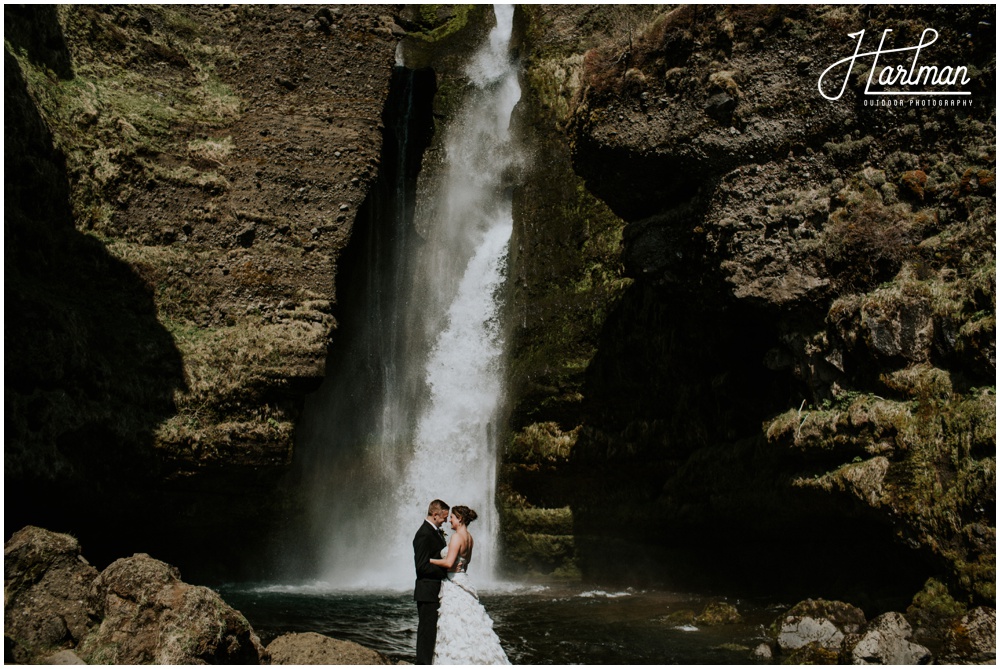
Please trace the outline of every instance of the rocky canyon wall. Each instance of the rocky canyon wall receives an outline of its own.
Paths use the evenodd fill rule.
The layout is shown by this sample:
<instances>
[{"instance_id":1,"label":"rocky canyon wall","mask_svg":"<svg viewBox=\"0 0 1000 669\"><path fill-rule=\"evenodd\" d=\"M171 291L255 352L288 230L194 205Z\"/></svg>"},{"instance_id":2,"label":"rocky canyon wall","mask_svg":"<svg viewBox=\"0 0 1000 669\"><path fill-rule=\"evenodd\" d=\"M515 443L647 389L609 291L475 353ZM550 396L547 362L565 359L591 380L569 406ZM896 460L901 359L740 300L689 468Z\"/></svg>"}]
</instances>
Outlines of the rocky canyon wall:
<instances>
[{"instance_id":1,"label":"rocky canyon wall","mask_svg":"<svg viewBox=\"0 0 1000 669\"><path fill-rule=\"evenodd\" d=\"M283 514L274 486L293 457L294 428L306 393L320 385L335 321L337 259L350 238L355 218L378 175L381 127L397 39L392 7L192 6L62 6L57 8L5 7L5 182L6 296L10 318L6 331L6 525L14 529L28 522L77 533L103 560L144 550L187 568L196 554L221 556L197 569L231 571L241 550L256 546Z\"/></svg>"},{"instance_id":2,"label":"rocky canyon wall","mask_svg":"<svg viewBox=\"0 0 1000 669\"><path fill-rule=\"evenodd\" d=\"M512 437L505 457L503 505L513 570L521 572L843 597L876 609L892 600L902 605L933 576L966 602L992 602L995 566L995 60L993 8L969 6L953 12L931 7L561 7L527 7L521 15L522 55L528 91L521 123L539 147L534 171L520 191L512 261ZM893 28L894 39L913 44L931 26L949 48L920 56L932 64L967 64L973 104L964 108L866 107L863 89L869 71L856 70L842 99L832 102L817 94L817 77L849 46L847 32Z\"/></svg>"}]
</instances>

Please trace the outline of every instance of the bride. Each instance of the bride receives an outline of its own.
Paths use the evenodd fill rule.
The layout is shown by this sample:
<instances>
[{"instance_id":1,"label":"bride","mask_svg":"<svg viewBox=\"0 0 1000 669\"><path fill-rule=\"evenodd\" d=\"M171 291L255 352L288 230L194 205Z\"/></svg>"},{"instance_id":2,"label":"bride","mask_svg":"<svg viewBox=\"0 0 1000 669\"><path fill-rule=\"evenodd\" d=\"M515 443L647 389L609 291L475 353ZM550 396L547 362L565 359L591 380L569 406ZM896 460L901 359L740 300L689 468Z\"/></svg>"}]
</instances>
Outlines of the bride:
<instances>
[{"instance_id":1,"label":"bride","mask_svg":"<svg viewBox=\"0 0 1000 669\"><path fill-rule=\"evenodd\" d=\"M445 556L440 559L431 559L430 563L448 570L447 579L443 581L440 593L440 604L435 651L433 664L510 664L497 636L493 631L493 622L479 601L476 590L468 578L467 569L471 559L474 540L467 527L477 518L476 512L465 506L456 506L451 509L449 521L454 532L447 547L441 553Z\"/></svg>"}]
</instances>

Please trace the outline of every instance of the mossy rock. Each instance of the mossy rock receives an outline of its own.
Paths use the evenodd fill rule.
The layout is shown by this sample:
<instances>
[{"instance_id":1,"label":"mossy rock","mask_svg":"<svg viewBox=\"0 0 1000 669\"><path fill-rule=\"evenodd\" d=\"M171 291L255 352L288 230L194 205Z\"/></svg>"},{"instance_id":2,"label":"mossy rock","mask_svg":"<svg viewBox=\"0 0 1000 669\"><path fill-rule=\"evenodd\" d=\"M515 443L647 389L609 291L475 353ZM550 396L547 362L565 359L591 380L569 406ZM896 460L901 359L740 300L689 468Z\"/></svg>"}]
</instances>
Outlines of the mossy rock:
<instances>
[{"instance_id":1,"label":"mossy rock","mask_svg":"<svg viewBox=\"0 0 1000 669\"><path fill-rule=\"evenodd\" d=\"M839 627L852 633L858 631L866 622L865 616L861 610L849 604L843 602L820 599L810 599L798 603L783 615L778 622L788 617L808 617L829 619Z\"/></svg>"},{"instance_id":2,"label":"mossy rock","mask_svg":"<svg viewBox=\"0 0 1000 669\"><path fill-rule=\"evenodd\" d=\"M700 615L696 618L696 622L701 625L712 626L718 625L735 624L742 622L742 617L735 606L724 602L713 602L708 604Z\"/></svg>"},{"instance_id":3,"label":"mossy rock","mask_svg":"<svg viewBox=\"0 0 1000 669\"><path fill-rule=\"evenodd\" d=\"M922 590L915 595L910 606L906 609L906 616L917 628L924 627L936 627L948 621L966 614L967 607L954 599L946 586L935 578L929 578L925 584Z\"/></svg>"},{"instance_id":4,"label":"mossy rock","mask_svg":"<svg viewBox=\"0 0 1000 669\"><path fill-rule=\"evenodd\" d=\"M546 422L530 424L514 436L506 456L507 462L536 463L558 463L567 461L576 442L579 432L579 426L567 432L560 429L559 425L554 422Z\"/></svg>"},{"instance_id":5,"label":"mossy rock","mask_svg":"<svg viewBox=\"0 0 1000 669\"><path fill-rule=\"evenodd\" d=\"M657 621L673 627L690 626L696 623L698 616L693 610L687 609L682 609L657 618Z\"/></svg>"},{"instance_id":6,"label":"mossy rock","mask_svg":"<svg viewBox=\"0 0 1000 669\"><path fill-rule=\"evenodd\" d=\"M927 363L923 363L883 375L882 380L888 387L911 398L918 399L926 398L945 399L949 398L953 392L953 387L950 372L934 367Z\"/></svg>"},{"instance_id":7,"label":"mossy rock","mask_svg":"<svg viewBox=\"0 0 1000 669\"><path fill-rule=\"evenodd\" d=\"M528 533L555 535L571 535L573 531L573 516L570 507L554 509L537 508L533 509L510 509L503 512L507 515L505 522Z\"/></svg>"},{"instance_id":8,"label":"mossy rock","mask_svg":"<svg viewBox=\"0 0 1000 669\"><path fill-rule=\"evenodd\" d=\"M529 573L553 576L564 574L570 578L578 578L579 570L575 562L575 541L573 535L555 535L531 533L520 531L515 531L508 534L506 541L506 556L512 567L519 573Z\"/></svg>"},{"instance_id":9,"label":"mossy rock","mask_svg":"<svg viewBox=\"0 0 1000 669\"><path fill-rule=\"evenodd\" d=\"M817 642L813 642L795 650L781 658L781 664L788 665L835 665L839 663L840 650L835 650L828 648Z\"/></svg>"},{"instance_id":10,"label":"mossy rock","mask_svg":"<svg viewBox=\"0 0 1000 669\"><path fill-rule=\"evenodd\" d=\"M437 69L441 60L461 57L470 52L495 23L492 16L492 7L484 5L411 5L402 12L400 19L408 33L403 42L404 60L407 66L414 69L433 67Z\"/></svg>"}]
</instances>

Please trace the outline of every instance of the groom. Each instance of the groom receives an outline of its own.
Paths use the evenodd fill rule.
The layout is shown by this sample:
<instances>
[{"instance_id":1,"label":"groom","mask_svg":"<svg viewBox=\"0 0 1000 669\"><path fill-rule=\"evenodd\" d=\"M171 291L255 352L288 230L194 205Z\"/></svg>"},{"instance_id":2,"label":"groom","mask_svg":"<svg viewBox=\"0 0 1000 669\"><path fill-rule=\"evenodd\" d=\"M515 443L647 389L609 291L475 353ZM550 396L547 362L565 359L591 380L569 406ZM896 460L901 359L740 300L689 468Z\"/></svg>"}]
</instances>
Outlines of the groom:
<instances>
[{"instance_id":1,"label":"groom","mask_svg":"<svg viewBox=\"0 0 1000 669\"><path fill-rule=\"evenodd\" d=\"M428 665L432 664L436 641L440 590L442 580L447 577L445 569L429 564L430 558L438 558L446 543L441 526L448 517L450 507L442 500L434 500L429 505L425 521L417 532L413 540L416 580L414 595L418 610L418 621L416 655L416 665Z\"/></svg>"}]
</instances>

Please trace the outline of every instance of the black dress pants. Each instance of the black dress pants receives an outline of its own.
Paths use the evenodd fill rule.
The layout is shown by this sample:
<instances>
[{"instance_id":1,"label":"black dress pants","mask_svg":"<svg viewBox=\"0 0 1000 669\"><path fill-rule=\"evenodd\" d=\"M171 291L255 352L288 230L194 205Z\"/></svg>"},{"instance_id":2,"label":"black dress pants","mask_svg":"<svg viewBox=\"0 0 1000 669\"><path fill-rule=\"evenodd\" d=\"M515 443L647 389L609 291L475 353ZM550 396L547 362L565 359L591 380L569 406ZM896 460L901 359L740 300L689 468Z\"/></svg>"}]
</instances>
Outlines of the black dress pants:
<instances>
[{"instance_id":1,"label":"black dress pants","mask_svg":"<svg viewBox=\"0 0 1000 669\"><path fill-rule=\"evenodd\" d=\"M418 622L416 652L416 665L432 665L436 642L438 614L440 606L440 600L433 601L417 601L418 615Z\"/></svg>"}]
</instances>

